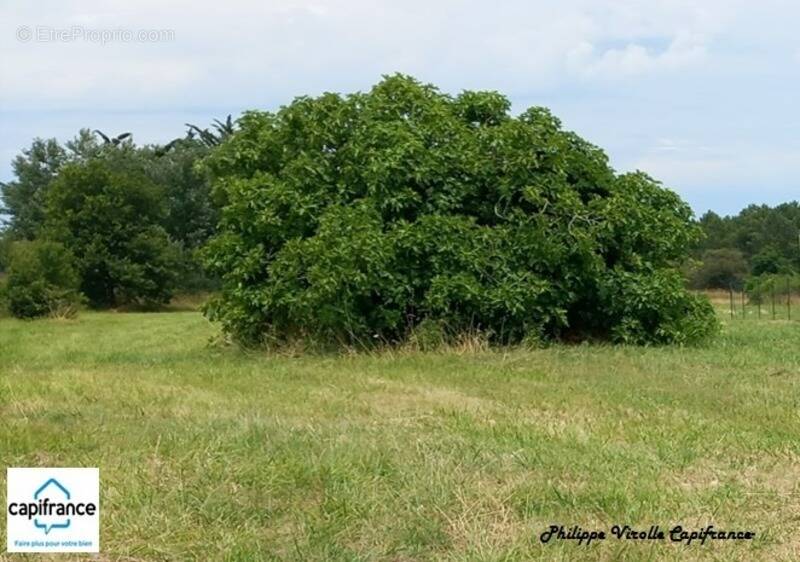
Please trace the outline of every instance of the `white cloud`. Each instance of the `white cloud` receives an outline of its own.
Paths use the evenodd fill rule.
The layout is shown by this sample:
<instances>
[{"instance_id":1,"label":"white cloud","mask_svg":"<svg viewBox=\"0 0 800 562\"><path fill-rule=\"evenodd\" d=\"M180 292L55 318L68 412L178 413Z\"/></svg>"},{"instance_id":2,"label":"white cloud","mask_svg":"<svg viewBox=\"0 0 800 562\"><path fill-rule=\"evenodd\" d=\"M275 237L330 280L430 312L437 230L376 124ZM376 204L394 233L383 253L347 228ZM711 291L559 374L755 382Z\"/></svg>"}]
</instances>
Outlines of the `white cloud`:
<instances>
[{"instance_id":1,"label":"white cloud","mask_svg":"<svg viewBox=\"0 0 800 562\"><path fill-rule=\"evenodd\" d=\"M599 76L605 79L611 79L657 71L675 70L694 65L702 64L706 58L707 52L707 39L701 35L684 32L679 32L671 41L666 49L660 52L654 51L636 43L631 43L620 49L609 49L593 60L586 60L582 71L591 76Z\"/></svg>"},{"instance_id":2,"label":"white cloud","mask_svg":"<svg viewBox=\"0 0 800 562\"><path fill-rule=\"evenodd\" d=\"M708 53L708 46L740 1L708 0L704 2L627 0L611 3L583 0L565 0L559 3L515 0L495 6L481 2L410 0L400 3L384 0L292 0L207 2L103 1L29 3L21 0L7 3L0 11L4 83L0 93L0 104L31 107L39 103L92 106L182 102L200 92L207 99L226 99L233 91L253 100L255 91L268 88L274 96L290 96L317 89L370 85L382 72L404 71L454 87L493 87L512 92L549 89L578 77L606 80L677 69L702 63ZM88 28L175 29L175 41L156 44L92 44L78 41L59 44L20 43L12 39L18 25L65 27L78 24ZM662 51L646 46L654 39L668 44ZM144 69L153 68L152 77Z\"/></svg>"},{"instance_id":3,"label":"white cloud","mask_svg":"<svg viewBox=\"0 0 800 562\"><path fill-rule=\"evenodd\" d=\"M478 0L171 0L38 0L6 0L0 4L0 106L4 128L0 146L2 155L17 150L35 136L64 136L84 125L133 130L139 141L165 140L181 132L185 119L201 122L249 107L274 108L298 95L369 88L383 73L407 72L452 92L471 87L497 89L509 95L515 103L550 105L567 125L607 149L620 170L640 166L673 187L757 184L759 179L790 186L800 175L794 94L800 86L793 58L800 62L795 26L800 14L800 4L789 0L660 0L509 0L493 4ZM102 29L174 29L175 40L158 43L21 43L14 36L21 25ZM9 174L6 160L0 179Z\"/></svg>"}]
</instances>

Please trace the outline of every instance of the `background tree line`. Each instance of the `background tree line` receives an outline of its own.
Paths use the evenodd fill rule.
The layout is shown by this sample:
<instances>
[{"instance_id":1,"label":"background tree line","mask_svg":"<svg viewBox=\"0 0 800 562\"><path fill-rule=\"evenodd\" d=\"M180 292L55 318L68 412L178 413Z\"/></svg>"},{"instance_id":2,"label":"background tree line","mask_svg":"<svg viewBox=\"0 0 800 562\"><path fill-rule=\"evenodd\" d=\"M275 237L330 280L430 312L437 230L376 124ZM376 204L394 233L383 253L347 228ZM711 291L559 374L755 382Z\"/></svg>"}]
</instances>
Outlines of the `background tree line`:
<instances>
[{"instance_id":1,"label":"background tree line","mask_svg":"<svg viewBox=\"0 0 800 562\"><path fill-rule=\"evenodd\" d=\"M772 207L765 205L750 205L737 215L722 217L710 211L700 217L699 222L705 235L694 250L693 256L696 260L687 272L692 286L699 289L722 288L733 288L737 290L747 287L752 290L769 280L774 285L777 278L785 279L778 286L785 287L787 281L793 286L798 285L792 279L800 270L800 204L795 201Z\"/></svg>"},{"instance_id":2,"label":"background tree line","mask_svg":"<svg viewBox=\"0 0 800 562\"><path fill-rule=\"evenodd\" d=\"M167 303L176 292L192 292L213 289L215 281L203 272L197 252L213 234L220 210L213 202L208 178L196 165L221 138L233 131L230 117L226 123L217 122L213 131L190 125L185 136L164 145L135 145L129 132L112 137L100 131L81 130L74 139L62 144L53 139L36 139L12 161L15 180L0 185L0 213L5 223L0 234L0 271L5 271L5 299L13 314L26 318L46 314L68 314L84 301L94 307L154 307Z\"/></svg>"}]
</instances>

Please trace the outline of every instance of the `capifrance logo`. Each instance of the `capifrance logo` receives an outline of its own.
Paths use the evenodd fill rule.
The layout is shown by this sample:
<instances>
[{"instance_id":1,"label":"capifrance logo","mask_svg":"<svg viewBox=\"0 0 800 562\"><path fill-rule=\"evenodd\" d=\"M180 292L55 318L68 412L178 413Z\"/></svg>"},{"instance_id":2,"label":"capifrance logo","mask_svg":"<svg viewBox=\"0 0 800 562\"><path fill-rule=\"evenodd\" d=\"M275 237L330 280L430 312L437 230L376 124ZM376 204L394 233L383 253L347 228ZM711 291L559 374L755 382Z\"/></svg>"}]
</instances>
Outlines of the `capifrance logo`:
<instances>
[{"instance_id":1,"label":"capifrance logo","mask_svg":"<svg viewBox=\"0 0 800 562\"><path fill-rule=\"evenodd\" d=\"M7 468L7 552L79 552L94 553L99 552L99 468Z\"/></svg>"}]
</instances>

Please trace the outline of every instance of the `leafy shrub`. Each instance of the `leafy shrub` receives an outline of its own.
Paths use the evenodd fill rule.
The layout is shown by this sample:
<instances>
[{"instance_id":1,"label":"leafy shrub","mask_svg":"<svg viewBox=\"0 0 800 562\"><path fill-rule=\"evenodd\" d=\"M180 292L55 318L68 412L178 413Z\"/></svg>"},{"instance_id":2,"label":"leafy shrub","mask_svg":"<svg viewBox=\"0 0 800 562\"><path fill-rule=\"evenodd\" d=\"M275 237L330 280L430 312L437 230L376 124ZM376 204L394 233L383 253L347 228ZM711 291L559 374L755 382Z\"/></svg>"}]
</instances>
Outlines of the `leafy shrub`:
<instances>
[{"instance_id":1,"label":"leafy shrub","mask_svg":"<svg viewBox=\"0 0 800 562\"><path fill-rule=\"evenodd\" d=\"M78 291L79 279L74 264L73 256L59 243L47 241L25 241L12 244L4 290L5 296L9 310L14 316L21 318L30 318L48 315L53 316L71 316L75 314L82 298Z\"/></svg>"},{"instance_id":2,"label":"leafy shrub","mask_svg":"<svg viewBox=\"0 0 800 562\"><path fill-rule=\"evenodd\" d=\"M678 271L666 269L636 272L618 271L611 272L601 290L601 306L605 313L611 316L612 336L615 341L633 344L662 343L690 343L701 339L716 330L717 322L712 305L705 297L685 292L683 285L684 279Z\"/></svg>"},{"instance_id":3,"label":"leafy shrub","mask_svg":"<svg viewBox=\"0 0 800 562\"><path fill-rule=\"evenodd\" d=\"M448 341L448 335L445 328L440 321L436 321L431 319L425 319L412 328L408 337L409 348L421 351L427 351L436 350L444 347Z\"/></svg>"},{"instance_id":4,"label":"leafy shrub","mask_svg":"<svg viewBox=\"0 0 800 562\"><path fill-rule=\"evenodd\" d=\"M0 231L0 275L7 270L8 264L10 257L10 251L12 240L8 232L9 231Z\"/></svg>"},{"instance_id":5,"label":"leafy shrub","mask_svg":"<svg viewBox=\"0 0 800 562\"><path fill-rule=\"evenodd\" d=\"M710 305L684 290L677 269L700 234L687 204L643 173L616 175L601 150L568 131L544 108L532 108L512 118L508 100L496 92L465 92L454 98L402 75L385 78L368 93L300 98L276 113L246 112L239 120L239 130L213 151L203 164L215 181L215 195L224 203L218 234L205 249L205 264L223 280L222 295L207 307L207 314L238 340L250 344L305 335L333 342L396 341L422 337L430 326L445 325L451 334L478 332L500 342L539 341L559 337L582 338L592 336L639 343L690 342L712 334L716 326Z\"/></svg>"}]
</instances>

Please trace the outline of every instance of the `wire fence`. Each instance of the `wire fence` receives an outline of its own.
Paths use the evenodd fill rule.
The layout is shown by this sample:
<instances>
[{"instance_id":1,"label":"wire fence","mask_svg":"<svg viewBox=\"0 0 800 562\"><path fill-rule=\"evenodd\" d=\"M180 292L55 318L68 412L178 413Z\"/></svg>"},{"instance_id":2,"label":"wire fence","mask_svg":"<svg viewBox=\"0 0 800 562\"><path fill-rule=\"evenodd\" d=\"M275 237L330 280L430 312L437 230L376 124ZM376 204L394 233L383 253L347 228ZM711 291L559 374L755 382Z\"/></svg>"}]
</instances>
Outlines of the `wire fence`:
<instances>
[{"instance_id":1,"label":"wire fence","mask_svg":"<svg viewBox=\"0 0 800 562\"><path fill-rule=\"evenodd\" d=\"M791 284L787 283L783 288L774 284L768 287L755 290L729 288L728 292L729 312L731 319L787 320L800 319L800 299L798 293Z\"/></svg>"}]
</instances>

